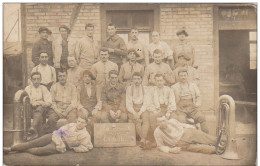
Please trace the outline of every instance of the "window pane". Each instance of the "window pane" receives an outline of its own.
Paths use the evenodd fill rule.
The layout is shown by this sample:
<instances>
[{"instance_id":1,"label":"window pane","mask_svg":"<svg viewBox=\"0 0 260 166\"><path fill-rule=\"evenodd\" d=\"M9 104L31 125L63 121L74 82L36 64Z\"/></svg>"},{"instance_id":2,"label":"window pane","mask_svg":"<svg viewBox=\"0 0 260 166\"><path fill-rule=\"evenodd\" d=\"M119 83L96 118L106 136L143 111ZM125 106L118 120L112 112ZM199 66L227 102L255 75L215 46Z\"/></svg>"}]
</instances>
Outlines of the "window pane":
<instances>
[{"instance_id":1,"label":"window pane","mask_svg":"<svg viewBox=\"0 0 260 166\"><path fill-rule=\"evenodd\" d=\"M148 27L150 26L149 21L150 18L149 19L149 15L151 17L154 15L150 14L153 12L151 11L133 11L133 18L132 22L133 26L138 27Z\"/></svg>"},{"instance_id":2,"label":"window pane","mask_svg":"<svg viewBox=\"0 0 260 166\"><path fill-rule=\"evenodd\" d=\"M107 15L111 16L111 21L114 25L115 23L117 27L120 28L124 28L129 27L128 22L128 13L130 12L126 11L115 11L111 12L113 11L107 13L109 14Z\"/></svg>"},{"instance_id":3,"label":"window pane","mask_svg":"<svg viewBox=\"0 0 260 166\"><path fill-rule=\"evenodd\" d=\"M257 35L256 31L252 31L250 32L249 33L249 40L252 41L257 41Z\"/></svg>"},{"instance_id":4,"label":"window pane","mask_svg":"<svg viewBox=\"0 0 260 166\"><path fill-rule=\"evenodd\" d=\"M257 64L256 61L250 61L250 69L256 69L257 68L256 65Z\"/></svg>"},{"instance_id":5,"label":"window pane","mask_svg":"<svg viewBox=\"0 0 260 166\"><path fill-rule=\"evenodd\" d=\"M250 43L250 61L256 61L257 54L256 49L257 51L257 44L255 43Z\"/></svg>"}]
</instances>

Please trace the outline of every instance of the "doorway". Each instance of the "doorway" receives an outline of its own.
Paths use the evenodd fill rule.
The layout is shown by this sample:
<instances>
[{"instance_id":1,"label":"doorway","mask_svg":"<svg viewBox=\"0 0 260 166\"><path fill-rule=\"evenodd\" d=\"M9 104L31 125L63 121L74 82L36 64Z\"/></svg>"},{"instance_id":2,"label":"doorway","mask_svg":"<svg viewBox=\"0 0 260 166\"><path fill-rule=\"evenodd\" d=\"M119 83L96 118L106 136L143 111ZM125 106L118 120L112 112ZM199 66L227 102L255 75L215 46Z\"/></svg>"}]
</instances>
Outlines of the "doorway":
<instances>
[{"instance_id":1,"label":"doorway","mask_svg":"<svg viewBox=\"0 0 260 166\"><path fill-rule=\"evenodd\" d=\"M231 96L236 102L256 102L257 92L257 81L256 58L256 32L247 30L219 30L219 75L220 85L219 89L220 91L220 95L226 94ZM256 107L245 105L240 105L236 104L236 120L251 121L245 116L252 115L256 113Z\"/></svg>"}]
</instances>

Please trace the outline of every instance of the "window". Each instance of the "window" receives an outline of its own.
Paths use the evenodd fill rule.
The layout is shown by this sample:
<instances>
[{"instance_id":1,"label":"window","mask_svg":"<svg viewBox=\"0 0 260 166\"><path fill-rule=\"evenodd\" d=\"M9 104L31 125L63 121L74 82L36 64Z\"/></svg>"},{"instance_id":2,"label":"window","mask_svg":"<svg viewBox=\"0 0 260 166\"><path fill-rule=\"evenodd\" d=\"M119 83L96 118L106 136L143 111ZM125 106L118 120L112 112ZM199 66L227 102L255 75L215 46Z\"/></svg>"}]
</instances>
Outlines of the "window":
<instances>
[{"instance_id":1,"label":"window","mask_svg":"<svg viewBox=\"0 0 260 166\"><path fill-rule=\"evenodd\" d=\"M107 23L112 23L116 24L117 28L117 34L124 39L125 42L127 43L129 39L128 35L131 28L131 27L135 27L139 30L139 34L140 38L144 40L144 42L149 43L150 39L150 32L153 30L154 26L154 14L153 10L117 10L115 11L107 11Z\"/></svg>"},{"instance_id":2,"label":"window","mask_svg":"<svg viewBox=\"0 0 260 166\"><path fill-rule=\"evenodd\" d=\"M250 69L256 69L257 67L257 35L256 31L251 31L250 33L249 31L249 35L250 49Z\"/></svg>"}]
</instances>

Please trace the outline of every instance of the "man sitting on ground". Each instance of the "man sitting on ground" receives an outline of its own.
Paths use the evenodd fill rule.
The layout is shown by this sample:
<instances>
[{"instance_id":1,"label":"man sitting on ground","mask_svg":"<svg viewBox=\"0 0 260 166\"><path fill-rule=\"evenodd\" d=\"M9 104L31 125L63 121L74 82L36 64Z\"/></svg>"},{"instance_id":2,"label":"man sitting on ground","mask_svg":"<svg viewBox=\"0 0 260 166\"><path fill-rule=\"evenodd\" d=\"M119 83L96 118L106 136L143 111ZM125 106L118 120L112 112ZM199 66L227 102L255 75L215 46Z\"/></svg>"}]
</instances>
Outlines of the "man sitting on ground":
<instances>
[{"instance_id":1,"label":"man sitting on ground","mask_svg":"<svg viewBox=\"0 0 260 166\"><path fill-rule=\"evenodd\" d=\"M87 152L93 148L93 145L92 145L90 136L85 127L86 127L87 123L85 119L79 117L76 123L70 123L63 126L59 129L54 131L53 133L47 134L34 140L27 142L14 145L10 147L4 147L4 152L9 152L13 151L22 152L27 152L36 155L40 155L40 156L60 153L64 153L67 150L73 149L76 152Z\"/></svg>"}]
</instances>

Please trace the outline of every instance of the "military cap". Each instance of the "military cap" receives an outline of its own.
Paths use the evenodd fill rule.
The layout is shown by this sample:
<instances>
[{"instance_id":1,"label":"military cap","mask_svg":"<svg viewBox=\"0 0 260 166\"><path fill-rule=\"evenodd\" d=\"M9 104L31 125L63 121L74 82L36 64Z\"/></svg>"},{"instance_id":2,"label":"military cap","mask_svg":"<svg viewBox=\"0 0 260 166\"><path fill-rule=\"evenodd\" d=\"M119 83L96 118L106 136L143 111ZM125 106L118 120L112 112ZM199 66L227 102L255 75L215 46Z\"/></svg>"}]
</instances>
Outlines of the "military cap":
<instances>
[{"instance_id":1,"label":"military cap","mask_svg":"<svg viewBox=\"0 0 260 166\"><path fill-rule=\"evenodd\" d=\"M181 34L185 34L183 35L188 36L188 33L184 30L186 29L181 29L177 31L176 34L178 36Z\"/></svg>"},{"instance_id":2,"label":"military cap","mask_svg":"<svg viewBox=\"0 0 260 166\"><path fill-rule=\"evenodd\" d=\"M188 62L190 59L191 58L184 53L182 52L177 55L177 59L179 59L180 57L184 57Z\"/></svg>"},{"instance_id":3,"label":"military cap","mask_svg":"<svg viewBox=\"0 0 260 166\"><path fill-rule=\"evenodd\" d=\"M43 31L47 31L48 34L52 34L51 30L50 30L46 27L40 27L38 31L40 33Z\"/></svg>"},{"instance_id":4,"label":"military cap","mask_svg":"<svg viewBox=\"0 0 260 166\"><path fill-rule=\"evenodd\" d=\"M59 28L59 32L61 28L66 29L69 35L71 31L69 27L65 25L60 25Z\"/></svg>"}]
</instances>

